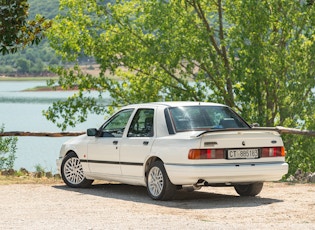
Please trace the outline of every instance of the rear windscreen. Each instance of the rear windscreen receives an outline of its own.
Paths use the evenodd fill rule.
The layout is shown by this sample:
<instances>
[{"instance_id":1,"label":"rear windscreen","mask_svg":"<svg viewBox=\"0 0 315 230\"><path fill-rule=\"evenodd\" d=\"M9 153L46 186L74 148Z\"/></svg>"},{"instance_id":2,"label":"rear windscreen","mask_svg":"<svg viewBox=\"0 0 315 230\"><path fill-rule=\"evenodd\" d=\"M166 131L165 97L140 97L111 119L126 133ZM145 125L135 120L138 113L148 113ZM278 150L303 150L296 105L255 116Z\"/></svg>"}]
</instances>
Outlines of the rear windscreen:
<instances>
[{"instance_id":1,"label":"rear windscreen","mask_svg":"<svg viewBox=\"0 0 315 230\"><path fill-rule=\"evenodd\" d=\"M181 107L173 107L169 109L172 121L177 132L185 131L200 130L217 129L240 128L250 128L247 123L232 110L228 107L220 106L185 106Z\"/></svg>"}]
</instances>

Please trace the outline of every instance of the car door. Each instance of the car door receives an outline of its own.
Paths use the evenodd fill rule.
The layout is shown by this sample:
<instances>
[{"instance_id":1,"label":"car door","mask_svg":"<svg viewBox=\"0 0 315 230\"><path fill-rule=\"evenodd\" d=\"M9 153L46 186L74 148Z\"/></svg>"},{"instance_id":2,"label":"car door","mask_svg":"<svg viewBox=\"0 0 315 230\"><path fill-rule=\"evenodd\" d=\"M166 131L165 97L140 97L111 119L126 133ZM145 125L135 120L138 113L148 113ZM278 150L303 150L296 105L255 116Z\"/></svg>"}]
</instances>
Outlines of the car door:
<instances>
[{"instance_id":1,"label":"car door","mask_svg":"<svg viewBox=\"0 0 315 230\"><path fill-rule=\"evenodd\" d=\"M127 178L128 177L140 180L144 175L143 165L146 158L150 152L152 144L154 140L154 126L155 128L154 119L154 109L145 109L138 109L132 121L128 131L127 136L123 138L120 147L120 160L122 175Z\"/></svg>"},{"instance_id":2,"label":"car door","mask_svg":"<svg viewBox=\"0 0 315 230\"><path fill-rule=\"evenodd\" d=\"M88 145L88 165L91 173L97 175L120 175L121 171L119 163L119 146L126 126L128 122L133 111L133 109L127 109L119 112L115 115L99 129L98 134Z\"/></svg>"}]
</instances>

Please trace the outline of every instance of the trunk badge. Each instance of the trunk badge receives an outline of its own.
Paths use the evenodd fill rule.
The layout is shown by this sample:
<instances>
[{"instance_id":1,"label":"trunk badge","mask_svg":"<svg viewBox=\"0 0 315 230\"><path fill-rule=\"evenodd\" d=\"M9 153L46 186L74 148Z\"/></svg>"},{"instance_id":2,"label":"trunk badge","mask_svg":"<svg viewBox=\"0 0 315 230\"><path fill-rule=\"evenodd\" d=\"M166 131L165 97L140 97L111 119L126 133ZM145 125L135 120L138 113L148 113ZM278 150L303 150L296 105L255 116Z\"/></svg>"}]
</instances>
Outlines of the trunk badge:
<instances>
[{"instance_id":1,"label":"trunk badge","mask_svg":"<svg viewBox=\"0 0 315 230\"><path fill-rule=\"evenodd\" d=\"M245 146L246 145L244 140L243 142L242 140L242 145Z\"/></svg>"}]
</instances>

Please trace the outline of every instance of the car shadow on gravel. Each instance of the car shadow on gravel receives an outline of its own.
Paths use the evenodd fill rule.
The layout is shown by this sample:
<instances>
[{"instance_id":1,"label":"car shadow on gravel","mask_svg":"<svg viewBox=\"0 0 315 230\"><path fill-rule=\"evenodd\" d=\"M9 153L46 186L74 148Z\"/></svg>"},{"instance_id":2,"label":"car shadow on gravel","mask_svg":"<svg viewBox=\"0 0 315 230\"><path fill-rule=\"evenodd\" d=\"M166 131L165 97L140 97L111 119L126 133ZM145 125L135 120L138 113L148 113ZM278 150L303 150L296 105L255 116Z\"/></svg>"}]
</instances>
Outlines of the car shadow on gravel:
<instances>
[{"instance_id":1,"label":"car shadow on gravel","mask_svg":"<svg viewBox=\"0 0 315 230\"><path fill-rule=\"evenodd\" d=\"M254 197L243 197L236 195L219 194L201 190L190 192L181 190L177 191L175 195L171 201L156 201L151 199L147 194L146 188L141 186L137 186L115 183L107 183L103 184L97 184L93 185L89 188L81 189L70 188L65 185L55 185L54 188L69 191L69 193L74 192L87 195L91 195L106 198L122 200L141 203L157 205L167 207L173 207L185 209L203 209L220 208L243 207L255 207L272 204L273 203L283 202L283 200L262 197L258 196ZM234 189L232 186L230 189Z\"/></svg>"}]
</instances>

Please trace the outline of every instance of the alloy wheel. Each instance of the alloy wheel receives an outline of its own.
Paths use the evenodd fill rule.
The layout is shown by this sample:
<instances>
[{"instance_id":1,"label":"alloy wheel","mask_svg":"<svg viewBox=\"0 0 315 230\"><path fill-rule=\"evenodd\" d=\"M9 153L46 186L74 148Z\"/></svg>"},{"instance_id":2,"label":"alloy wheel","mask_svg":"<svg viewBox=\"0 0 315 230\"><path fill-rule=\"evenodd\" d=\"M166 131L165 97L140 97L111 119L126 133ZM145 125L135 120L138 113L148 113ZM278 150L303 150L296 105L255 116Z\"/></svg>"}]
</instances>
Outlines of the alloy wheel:
<instances>
[{"instance_id":1,"label":"alloy wheel","mask_svg":"<svg viewBox=\"0 0 315 230\"><path fill-rule=\"evenodd\" d=\"M65 162L64 167L64 176L67 181L72 184L80 184L85 178L83 173L83 169L79 159L75 157L72 157Z\"/></svg>"},{"instance_id":2,"label":"alloy wheel","mask_svg":"<svg viewBox=\"0 0 315 230\"><path fill-rule=\"evenodd\" d=\"M152 167L150 171L148 177L148 188L151 194L156 197L160 195L163 190L164 180L163 174L161 170L157 167Z\"/></svg>"}]
</instances>

